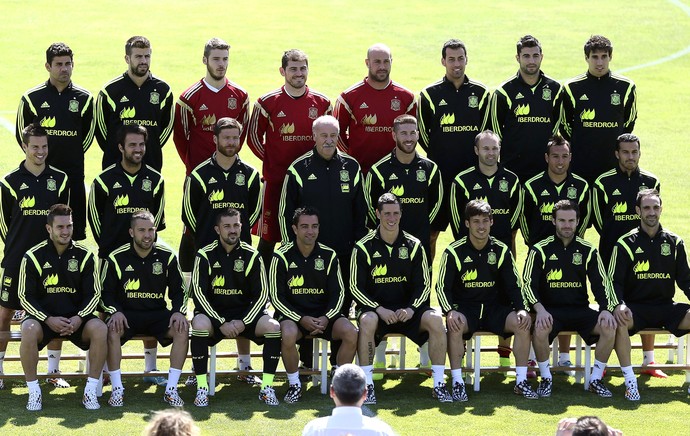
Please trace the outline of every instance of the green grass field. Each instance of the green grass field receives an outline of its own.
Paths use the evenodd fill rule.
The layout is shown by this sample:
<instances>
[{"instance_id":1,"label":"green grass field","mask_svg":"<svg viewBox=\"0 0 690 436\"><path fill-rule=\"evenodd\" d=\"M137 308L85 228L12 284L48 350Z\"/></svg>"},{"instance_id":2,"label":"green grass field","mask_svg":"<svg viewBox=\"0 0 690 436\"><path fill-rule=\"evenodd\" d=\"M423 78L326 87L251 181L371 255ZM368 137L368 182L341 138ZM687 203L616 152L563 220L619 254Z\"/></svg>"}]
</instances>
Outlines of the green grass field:
<instances>
[{"instance_id":1,"label":"green grass field","mask_svg":"<svg viewBox=\"0 0 690 436\"><path fill-rule=\"evenodd\" d=\"M452 36L464 40L468 48L468 76L494 88L516 71L515 41L528 32L541 40L544 51L543 71L560 81L586 71L582 46L591 33L602 33L614 42L613 70L627 75L637 83L639 117L634 131L642 138L642 166L660 176L664 201L663 225L690 239L690 223L687 219L690 185L684 163L685 129L690 123L690 86L690 3L686 0L596 2L596 6L573 2L544 1L537 7L504 0L490 2L322 1L236 1L219 4L195 1L143 2L102 2L72 1L65 5L44 1L3 0L0 41L7 63L0 81L0 139L5 148L0 161L0 173L13 169L23 157L13 135L15 112L21 93L46 79L44 50L53 41L65 41L75 51L74 81L96 94L103 84L125 70L123 45L128 36L143 34L153 42L152 72L170 83L176 96L206 73L201 61L204 42L214 35L225 39L232 45L229 77L249 91L252 100L282 84L278 69L283 50L297 46L310 55L309 85L335 100L340 92L365 76L365 49L377 41L390 45L394 59L392 78L416 92L443 76L439 47ZM642 403L633 406L622 399L622 378L613 373L614 399L604 401L582 391L580 385L558 379L553 399L527 403L509 392L511 381L489 376L467 405L440 405L429 399L430 380L417 376L389 380L378 391L379 405L371 409L402 434L419 434L459 429L468 434L551 434L559 417L594 414L630 434L684 433L689 400L680 373L665 381L641 379ZM24 411L26 389L19 383L0 393L0 428L4 433L59 434L139 434L149 410L163 408L159 394L133 380L128 383L128 405L122 411L104 407L100 412L87 413L78 405L82 385L65 393L44 391L44 411L35 415ZM222 387L209 410L190 410L205 434L297 434L309 419L329 413L331 402L310 388L301 404L267 410L256 401L254 391L235 383ZM170 140L165 149L163 174L167 182L167 228L160 236L175 247L181 232L180 211L184 169ZM86 180L90 183L100 170L101 151L95 143L87 154ZM241 157L260 168L259 163L245 146ZM518 244L518 265L522 265L527 249ZM439 243L439 251L451 240L445 233ZM184 392L183 397L191 403L193 392ZM586 236L593 241L598 238L591 229ZM658 351L657 360L665 361L665 353Z\"/></svg>"}]
</instances>

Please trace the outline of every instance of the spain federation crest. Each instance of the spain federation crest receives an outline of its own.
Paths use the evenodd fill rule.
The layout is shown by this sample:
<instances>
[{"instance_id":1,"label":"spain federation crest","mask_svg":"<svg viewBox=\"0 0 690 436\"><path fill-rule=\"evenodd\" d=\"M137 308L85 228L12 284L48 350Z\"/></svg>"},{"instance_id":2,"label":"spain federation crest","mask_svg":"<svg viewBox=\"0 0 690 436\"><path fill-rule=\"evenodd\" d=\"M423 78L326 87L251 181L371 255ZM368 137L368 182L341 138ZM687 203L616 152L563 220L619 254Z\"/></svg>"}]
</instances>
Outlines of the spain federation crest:
<instances>
[{"instance_id":1,"label":"spain federation crest","mask_svg":"<svg viewBox=\"0 0 690 436\"><path fill-rule=\"evenodd\" d=\"M425 171L420 169L416 171L416 180L419 182L426 182L427 179Z\"/></svg>"},{"instance_id":2,"label":"spain federation crest","mask_svg":"<svg viewBox=\"0 0 690 436\"><path fill-rule=\"evenodd\" d=\"M237 99L235 98L228 98L228 108L232 110L236 109L237 107Z\"/></svg>"},{"instance_id":3,"label":"spain federation crest","mask_svg":"<svg viewBox=\"0 0 690 436\"><path fill-rule=\"evenodd\" d=\"M550 101L552 98L552 92L550 88L543 88L542 91L542 99L546 101Z\"/></svg>"},{"instance_id":4,"label":"spain federation crest","mask_svg":"<svg viewBox=\"0 0 690 436\"><path fill-rule=\"evenodd\" d=\"M56 185L56 181L53 179L48 179L47 182L46 189L50 191L56 191L57 187Z\"/></svg>"},{"instance_id":5,"label":"spain federation crest","mask_svg":"<svg viewBox=\"0 0 690 436\"><path fill-rule=\"evenodd\" d=\"M78 260L76 259L69 259L67 265L67 270L70 272L77 272L78 270Z\"/></svg>"},{"instance_id":6,"label":"spain federation crest","mask_svg":"<svg viewBox=\"0 0 690 436\"><path fill-rule=\"evenodd\" d=\"M499 191L504 192L508 192L509 186L509 184L507 180L500 180L499 183Z\"/></svg>"},{"instance_id":7,"label":"spain federation crest","mask_svg":"<svg viewBox=\"0 0 690 436\"><path fill-rule=\"evenodd\" d=\"M314 266L315 270L319 271L323 271L325 267L324 260L320 258L316 258L314 262Z\"/></svg>"},{"instance_id":8,"label":"spain federation crest","mask_svg":"<svg viewBox=\"0 0 690 436\"><path fill-rule=\"evenodd\" d=\"M477 96L473 95L468 97L468 107L473 108L477 108L478 106L478 102L479 100Z\"/></svg>"},{"instance_id":9,"label":"spain federation crest","mask_svg":"<svg viewBox=\"0 0 690 436\"><path fill-rule=\"evenodd\" d=\"M401 259L408 259L409 257L409 252L407 247L400 247L399 249L399 253L398 257Z\"/></svg>"},{"instance_id":10,"label":"spain federation crest","mask_svg":"<svg viewBox=\"0 0 690 436\"><path fill-rule=\"evenodd\" d=\"M346 170L340 170L339 174L341 183L342 182L349 182L350 180L350 176L348 171Z\"/></svg>"},{"instance_id":11,"label":"spain federation crest","mask_svg":"<svg viewBox=\"0 0 690 436\"><path fill-rule=\"evenodd\" d=\"M163 264L160 262L154 262L152 265L152 273L155 275L161 275L163 272Z\"/></svg>"},{"instance_id":12,"label":"spain federation crest","mask_svg":"<svg viewBox=\"0 0 690 436\"><path fill-rule=\"evenodd\" d=\"M160 102L160 94L157 92L151 92L150 95L150 100L149 100L151 104L159 104Z\"/></svg>"},{"instance_id":13,"label":"spain federation crest","mask_svg":"<svg viewBox=\"0 0 690 436\"><path fill-rule=\"evenodd\" d=\"M235 184L238 186L244 186L246 181L245 176L245 175L241 173L237 173L235 179Z\"/></svg>"},{"instance_id":14,"label":"spain federation crest","mask_svg":"<svg viewBox=\"0 0 690 436\"><path fill-rule=\"evenodd\" d=\"M661 255L667 256L671 255L671 249L670 244L669 244L665 242L661 244Z\"/></svg>"},{"instance_id":15,"label":"spain federation crest","mask_svg":"<svg viewBox=\"0 0 690 436\"><path fill-rule=\"evenodd\" d=\"M621 104L620 94L619 94L616 92L615 92L611 94L611 105L612 105L616 106Z\"/></svg>"},{"instance_id":16,"label":"spain federation crest","mask_svg":"<svg viewBox=\"0 0 690 436\"><path fill-rule=\"evenodd\" d=\"M497 260L496 253L492 251L493 252L489 252L487 258L487 263L491 265L495 265L497 262Z\"/></svg>"},{"instance_id":17,"label":"spain federation crest","mask_svg":"<svg viewBox=\"0 0 690 436\"><path fill-rule=\"evenodd\" d=\"M244 272L244 263L243 259L237 259L234 261L233 270L236 272L240 273Z\"/></svg>"},{"instance_id":18,"label":"spain federation crest","mask_svg":"<svg viewBox=\"0 0 690 436\"><path fill-rule=\"evenodd\" d=\"M150 192L152 188L152 183L150 179L146 179L142 181L142 190L148 192Z\"/></svg>"},{"instance_id":19,"label":"spain federation crest","mask_svg":"<svg viewBox=\"0 0 690 436\"><path fill-rule=\"evenodd\" d=\"M581 265L582 263L582 254L578 252L574 253L573 252L572 263L575 265Z\"/></svg>"},{"instance_id":20,"label":"spain federation crest","mask_svg":"<svg viewBox=\"0 0 690 436\"><path fill-rule=\"evenodd\" d=\"M392 111L399 111L401 108L401 102L399 99L395 98L391 99L391 104L390 106Z\"/></svg>"},{"instance_id":21,"label":"spain federation crest","mask_svg":"<svg viewBox=\"0 0 690 436\"><path fill-rule=\"evenodd\" d=\"M79 111L79 102L76 100L70 100L69 104L68 105L68 110L75 113Z\"/></svg>"},{"instance_id":22,"label":"spain federation crest","mask_svg":"<svg viewBox=\"0 0 690 436\"><path fill-rule=\"evenodd\" d=\"M318 109L315 107L310 107L308 111L308 117L311 119L316 119L318 116Z\"/></svg>"},{"instance_id":23,"label":"spain federation crest","mask_svg":"<svg viewBox=\"0 0 690 436\"><path fill-rule=\"evenodd\" d=\"M573 200L577 198L577 188L573 187L568 187L566 195L568 199L569 199Z\"/></svg>"}]
</instances>

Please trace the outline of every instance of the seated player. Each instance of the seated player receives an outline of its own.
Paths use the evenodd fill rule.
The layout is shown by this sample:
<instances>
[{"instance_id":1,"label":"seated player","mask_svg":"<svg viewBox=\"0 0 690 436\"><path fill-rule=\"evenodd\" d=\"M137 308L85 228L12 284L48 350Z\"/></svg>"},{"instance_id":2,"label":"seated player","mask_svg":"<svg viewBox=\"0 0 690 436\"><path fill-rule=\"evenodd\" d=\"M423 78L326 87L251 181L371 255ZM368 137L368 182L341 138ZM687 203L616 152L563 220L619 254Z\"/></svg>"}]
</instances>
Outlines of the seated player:
<instances>
[{"instance_id":1,"label":"seated player","mask_svg":"<svg viewBox=\"0 0 690 436\"><path fill-rule=\"evenodd\" d=\"M351 363L357 350L357 329L341 312L345 294L337 255L334 250L317 242L319 234L319 217L315 208L297 208L293 216L292 230L296 236L294 242L288 242L275 251L270 270L270 286L272 303L276 309L275 317L279 321L282 335L282 356L288 378L289 387L284 399L289 403L297 402L301 398L302 392L298 368L297 341L309 335L324 338L330 341L342 341L337 353L337 365Z\"/></svg>"},{"instance_id":2,"label":"seated player","mask_svg":"<svg viewBox=\"0 0 690 436\"><path fill-rule=\"evenodd\" d=\"M242 232L241 213L236 209L228 208L217 215L214 229L218 236L217 240L199 250L196 256L192 277L193 296L195 304L195 315L192 321L192 333L191 346L194 370L197 378L197 393L193 404L200 407L208 406L208 383L207 379L208 357L208 347L216 344L225 338L235 339L245 338L263 346L263 375L259 399L271 406L279 405L272 384L280 356L281 337L279 324L267 314L266 307L268 299L267 283L262 260L258 252L248 244L240 240Z\"/></svg>"},{"instance_id":3,"label":"seated player","mask_svg":"<svg viewBox=\"0 0 690 436\"><path fill-rule=\"evenodd\" d=\"M589 383L589 391L605 398L612 397L611 393L601 380L615 341L616 322L612 314L617 302L598 252L593 245L576 235L580 217L577 204L569 200L560 200L553 206L552 221L555 227L555 236L550 236L530 247L524 270L523 297L536 313L532 342L538 362L541 378L537 393L541 397L550 397L552 389L552 378L549 366L549 347L560 331L575 330L589 346L596 343L595 359ZM590 309L587 288L587 279L599 306L598 310Z\"/></svg>"},{"instance_id":4,"label":"seated player","mask_svg":"<svg viewBox=\"0 0 690 436\"><path fill-rule=\"evenodd\" d=\"M492 208L483 200L470 200L464 209L465 223L470 234L450 244L442 255L437 283L437 296L446 318L449 356L453 383L452 392L453 401L468 401L461 368L465 350L465 342L478 330L482 329L490 331L503 338L515 337L513 349L516 363L516 377L515 393L529 399L538 398L527 381L527 364L529 352L531 319L525 308L520 292L520 281L513 257L507 245L490 235L493 219Z\"/></svg>"},{"instance_id":5,"label":"seated player","mask_svg":"<svg viewBox=\"0 0 690 436\"><path fill-rule=\"evenodd\" d=\"M186 317L187 296L184 288L182 275L175 255L169 248L156 242L156 231L153 214L143 210L132 214L130 229L131 242L120 247L109 255L102 272L103 282L103 306L108 318L108 354L107 361L112 387L112 392L108 404L114 407L124 406L124 389L121 378L120 366L122 355L121 346L135 335L153 335L163 347L171 345L170 365L164 399L171 406L181 407L185 404L177 392L177 386L188 348L189 339L188 334L189 326ZM166 290L168 299L172 302L172 309L167 309Z\"/></svg>"},{"instance_id":6,"label":"seated player","mask_svg":"<svg viewBox=\"0 0 690 436\"><path fill-rule=\"evenodd\" d=\"M28 315L21 325L22 336L20 350L21 361L29 391L27 410L37 411L42 409L42 396L37 377L38 352L54 338L66 338L82 350L89 350L89 371L82 401L85 408L91 410L100 408L96 391L100 374L105 362L107 347L107 329L104 323L93 314L102 295L93 255L80 243L72 240L73 228L72 211L66 204L55 204L48 211L46 228L50 238L30 249L23 257L20 268L19 298Z\"/></svg>"},{"instance_id":7,"label":"seated player","mask_svg":"<svg viewBox=\"0 0 690 436\"><path fill-rule=\"evenodd\" d=\"M376 399L372 375L375 345L388 333L402 333L420 346L429 340L429 353L432 365L433 389L432 395L441 402L453 402L444 380L446 345L446 336L441 315L426 304L430 294L431 279L425 251L420 241L412 235L400 230L400 222L402 211L399 199L391 193L385 193L378 198L376 213L380 225L355 244L351 261L351 291L359 306L358 321L359 325L358 350L359 362L367 377L367 398L364 404L376 404Z\"/></svg>"},{"instance_id":8,"label":"seated player","mask_svg":"<svg viewBox=\"0 0 690 436\"><path fill-rule=\"evenodd\" d=\"M620 304L614 312L618 325L615 346L625 380L625 398L632 401L640 401L640 396L636 378L632 370L630 352L631 348L630 336L646 328L661 328L669 331L678 337L688 334L690 330L690 305L673 301L676 285L690 298L690 272L683 240L678 236L661 226L662 201L657 190L645 189L638 193L636 203L636 211L641 220L639 227L622 236L615 245L609 268L614 290Z\"/></svg>"}]
</instances>

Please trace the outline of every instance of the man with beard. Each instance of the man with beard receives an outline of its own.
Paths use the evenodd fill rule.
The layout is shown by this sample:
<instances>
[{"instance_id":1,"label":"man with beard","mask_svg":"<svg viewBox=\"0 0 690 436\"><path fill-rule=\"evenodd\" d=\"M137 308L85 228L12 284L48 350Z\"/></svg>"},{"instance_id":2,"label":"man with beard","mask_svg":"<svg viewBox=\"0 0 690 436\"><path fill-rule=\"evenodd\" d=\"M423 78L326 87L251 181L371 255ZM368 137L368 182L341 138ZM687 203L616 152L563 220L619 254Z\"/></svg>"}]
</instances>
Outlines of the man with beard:
<instances>
[{"instance_id":1,"label":"man with beard","mask_svg":"<svg viewBox=\"0 0 690 436\"><path fill-rule=\"evenodd\" d=\"M439 212L431 226L430 261L434 260L438 235L447 228L452 219L451 212L450 187L456 175L474 164L475 158L473 148L475 136L484 130L487 123L490 93L484 84L468 78L465 71L468 61L466 45L458 39L450 39L443 44L441 63L445 68L445 74L442 79L426 87L420 94L418 113L421 146L427 153L428 158L437 164L444 178L444 197Z\"/></svg>"},{"instance_id":2,"label":"man with beard","mask_svg":"<svg viewBox=\"0 0 690 436\"><path fill-rule=\"evenodd\" d=\"M125 61L129 68L125 73L107 83L100 92L96 104L96 117L97 123L96 138L103 152L102 167L104 169L121 159L118 150L117 133L122 125L138 124L147 128L149 135L148 150L145 163L158 171L162 169L162 148L172 133L173 123L173 107L174 98L169 86L166 82L152 75L149 69L151 58L151 46L149 40L142 36L132 36L125 45Z\"/></svg>"},{"instance_id":3,"label":"man with beard","mask_svg":"<svg viewBox=\"0 0 690 436\"><path fill-rule=\"evenodd\" d=\"M222 117L213 127L213 140L216 151L211 157L198 165L186 179L183 198L182 213L182 220L185 225L185 234L192 238L189 244L184 244L184 236L180 246L180 264L186 281L190 276L193 260L187 259L189 248L198 249L204 247L218 238L214 228L217 213L229 207L235 208L239 211L242 224L241 240L251 246L251 227L258 221L260 210L260 177L258 171L240 159L238 154L241 146L243 132L242 125L234 118ZM238 368L251 371L250 341L240 337L238 341ZM239 375L238 379L249 384L256 384L260 381L253 375ZM186 384L194 384L194 377L190 376L187 380Z\"/></svg>"},{"instance_id":4,"label":"man with beard","mask_svg":"<svg viewBox=\"0 0 690 436\"><path fill-rule=\"evenodd\" d=\"M272 384L280 356L281 342L280 325L267 314L268 290L265 270L258 252L241 239L242 230L241 213L236 209L228 208L216 215L214 228L218 239L199 250L196 257L192 283L195 306L195 315L192 321L192 333L191 346L194 370L198 381L198 388L194 403L198 407L208 406L208 348L226 338L237 339L241 337L263 345L263 377L258 398L269 406L279 405Z\"/></svg>"},{"instance_id":5,"label":"man with beard","mask_svg":"<svg viewBox=\"0 0 690 436\"><path fill-rule=\"evenodd\" d=\"M385 44L377 43L368 49L365 63L368 69L368 76L362 81L342 92L335 104L334 113L340 124L339 148L355 158L359 163L363 173L367 174L371 166L388 153L395 144L389 134L395 118L403 114L416 115L415 97L412 92L390 79L390 73L392 66L392 57L390 49Z\"/></svg>"},{"instance_id":6,"label":"man with beard","mask_svg":"<svg viewBox=\"0 0 690 436\"><path fill-rule=\"evenodd\" d=\"M111 407L122 407L124 403L124 389L121 378L120 366L122 355L122 345L135 335L152 335L164 346L172 345L167 383L163 400L171 406L181 407L185 404L177 392L177 386L188 348L188 322L185 316L187 308L187 296L176 257L170 249L156 242L156 229L153 215L147 211L139 211L131 214L129 233L132 241L115 250L109 255L102 272L103 282L103 307L108 316L108 364L113 391L108 402ZM172 310L167 309L167 300L171 300Z\"/></svg>"},{"instance_id":7,"label":"man with beard","mask_svg":"<svg viewBox=\"0 0 690 436\"><path fill-rule=\"evenodd\" d=\"M93 99L89 92L71 81L72 73L74 66L72 50L64 43L52 43L46 51L46 69L49 73L49 80L29 90L22 96L17 113L15 134L18 144L22 144L21 132L28 123L36 122L46 128L49 136L49 147L48 164L65 172L68 176L69 202L73 211L74 227L73 240L82 240L86 238L86 196L84 182L84 155L92 144L95 125Z\"/></svg>"},{"instance_id":8,"label":"man with beard","mask_svg":"<svg viewBox=\"0 0 690 436\"><path fill-rule=\"evenodd\" d=\"M673 301L677 286L686 296L690 298L690 271L683 239L661 226L662 203L658 190L646 189L638 193L636 201L636 212L640 217L640 226L623 235L616 244L612 254L609 270L614 290L620 304L614 312L618 327L615 346L625 381L625 398L632 401L638 401L640 397L635 376L632 369L630 353L631 347L630 336L645 328L661 328L669 331L677 337L690 333L690 305Z\"/></svg>"},{"instance_id":9,"label":"man with beard","mask_svg":"<svg viewBox=\"0 0 690 436\"><path fill-rule=\"evenodd\" d=\"M302 50L292 49L285 52L282 57L280 71L285 81L282 87L266 94L259 98L252 111L247 142L252 151L263 163L262 174L264 179L262 212L259 224L259 232L260 240L257 248L266 264L270 264L275 244L281 240L279 221L279 205L282 187L288 167L294 160L308 151L313 145L311 133L312 123L320 116L331 113L331 102L326 96L309 88L306 84L309 70L307 56Z\"/></svg>"},{"instance_id":10,"label":"man with beard","mask_svg":"<svg viewBox=\"0 0 690 436\"><path fill-rule=\"evenodd\" d=\"M98 255L101 266L114 250L131 240L129 233L131 213L140 210L149 210L154 216L154 223L158 231L165 229L164 206L164 182L162 176L158 171L143 163L147 150L148 131L145 127L135 124L120 127L117 141L121 156L120 162L111 165L96 178L91 186L89 197L88 212L89 223L98 246ZM155 341L144 341L145 357L145 372L156 371L157 346ZM161 384L165 381L162 377L144 377L146 382Z\"/></svg>"},{"instance_id":11,"label":"man with beard","mask_svg":"<svg viewBox=\"0 0 690 436\"><path fill-rule=\"evenodd\" d=\"M560 112L560 103L558 99L561 91L561 85L547 75L540 69L543 58L541 43L532 35L524 35L517 43L517 52L516 59L519 65L519 70L514 76L499 86L493 94L491 104L491 120L492 130L498 134L502 141L501 156L501 163L508 169L514 172L523 183L545 169L545 165L541 158L547 140L558 131Z\"/></svg>"}]
</instances>

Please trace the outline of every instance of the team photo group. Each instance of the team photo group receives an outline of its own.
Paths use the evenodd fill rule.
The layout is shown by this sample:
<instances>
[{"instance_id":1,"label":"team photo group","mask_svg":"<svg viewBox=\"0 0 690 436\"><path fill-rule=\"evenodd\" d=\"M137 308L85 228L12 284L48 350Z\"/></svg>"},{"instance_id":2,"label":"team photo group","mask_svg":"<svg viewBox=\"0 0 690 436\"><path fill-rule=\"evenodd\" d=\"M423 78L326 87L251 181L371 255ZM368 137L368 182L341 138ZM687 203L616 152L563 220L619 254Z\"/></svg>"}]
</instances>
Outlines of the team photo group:
<instances>
[{"instance_id":1,"label":"team photo group","mask_svg":"<svg viewBox=\"0 0 690 436\"><path fill-rule=\"evenodd\" d=\"M307 86L309 56L298 48L284 51L279 70L285 84L251 103L247 91L227 78L230 45L212 37L202 49L206 75L176 97L168 84L151 73L151 41L139 35L125 42L126 71L93 95L72 81L75 54L65 43L54 43L45 51L48 80L23 93L16 116L16 139L26 157L0 181L0 234L4 243L0 297L0 389L4 388L3 363L11 334L21 334L19 352L28 390L27 410L42 410L43 400L37 368L41 349L48 349L48 383L69 388L58 367L64 339L88 352L83 407L97 410L102 381L110 384L109 406L123 407L126 397L121 368L125 342L144 335L144 382L165 386L164 402L177 408L185 404L177 385L195 386L194 406L209 406L209 349L224 339L237 340L239 379L257 386L259 400L269 406L298 402L304 393L300 368L312 365L312 337L330 340L332 370L356 361L366 376L363 404L377 404L375 381L383 378L388 334L404 335L420 347L420 363L433 377L432 397L444 403L469 401L463 374L466 343L477 331L497 334L500 366L515 369L514 393L529 400L559 395L551 371L551 343L559 342L558 368L570 368L570 337L558 333L575 331L587 345L597 345L587 390L601 397L621 396L633 402L641 399L631 357L631 336L648 329L665 330L678 337L690 333L690 305L673 301L677 285L690 299L690 273L683 239L661 225L660 179L640 167L643 139L633 134L637 113L635 83L609 69L614 47L608 38L594 34L583 45L587 71L560 84L541 71L542 47L535 37L525 34L516 43L517 72L494 90L467 76L468 48L460 39L447 40L438 53L446 75L417 94L391 79L393 56L386 44L373 44L365 54L366 77L333 99ZM180 246L173 248L158 237L167 224L165 190L182 190L182 235L165 235ZM187 172L174 180L163 180L163 145L172 141ZM612 393L602 379L614 349L624 377L624 391ZM664 372L654 367L654 335L642 334L643 374L664 378ZM95 141L102 151L101 173L85 181L85 154ZM157 346L170 347L168 377L157 376ZM251 342L262 350L261 376L251 375ZM273 382L282 358L288 388L278 395ZM238 155L244 143L263 164L256 169ZM450 228L452 243L438 248L439 235ZM88 227L98 249L93 253L85 243ZM589 228L599 236L598 246L584 238ZM525 265L516 264L517 250L527 251ZM194 375L181 380L186 361Z\"/></svg>"}]
</instances>

